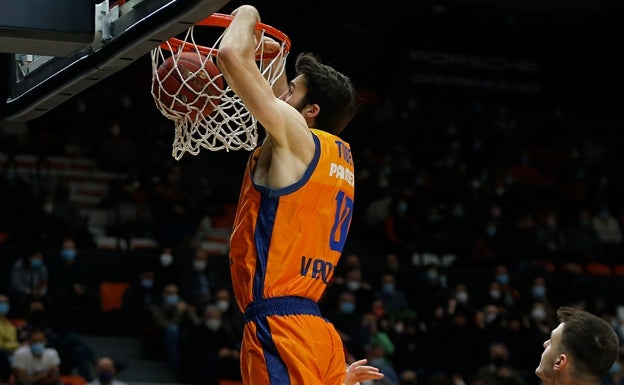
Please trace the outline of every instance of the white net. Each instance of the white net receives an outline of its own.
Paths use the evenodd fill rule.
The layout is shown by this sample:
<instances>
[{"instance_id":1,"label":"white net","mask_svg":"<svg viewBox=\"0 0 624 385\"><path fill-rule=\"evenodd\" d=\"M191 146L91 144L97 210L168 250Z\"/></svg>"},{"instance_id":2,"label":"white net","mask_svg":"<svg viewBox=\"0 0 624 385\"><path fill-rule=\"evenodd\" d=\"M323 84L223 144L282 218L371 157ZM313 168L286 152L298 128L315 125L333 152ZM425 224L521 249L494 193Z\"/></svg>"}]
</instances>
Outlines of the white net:
<instances>
[{"instance_id":1,"label":"white net","mask_svg":"<svg viewBox=\"0 0 624 385\"><path fill-rule=\"evenodd\" d=\"M151 50L152 68L152 95L159 111L166 117L174 122L175 132L171 155L178 161L186 153L197 156L202 148L213 151L224 150L251 150L256 147L258 139L257 122L238 97L227 84L214 63L216 49L196 44L195 40L196 28L205 26L196 25L188 29L182 39L173 38ZM262 37L257 49L257 62L260 70L271 86L284 71L288 51L285 40L273 39L281 44L280 51L275 55L265 55L263 41L268 32L261 28ZM222 31L212 46L217 47L223 35ZM190 57L194 64L202 63L194 67L183 60Z\"/></svg>"}]
</instances>

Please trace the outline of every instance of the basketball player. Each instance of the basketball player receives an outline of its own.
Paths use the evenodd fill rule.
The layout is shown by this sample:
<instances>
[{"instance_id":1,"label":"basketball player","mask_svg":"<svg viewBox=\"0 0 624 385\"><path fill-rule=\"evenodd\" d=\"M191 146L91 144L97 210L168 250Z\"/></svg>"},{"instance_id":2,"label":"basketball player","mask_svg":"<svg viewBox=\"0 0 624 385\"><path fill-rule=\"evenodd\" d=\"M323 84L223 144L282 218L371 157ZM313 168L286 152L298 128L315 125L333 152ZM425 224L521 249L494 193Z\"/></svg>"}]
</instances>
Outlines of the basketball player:
<instances>
[{"instance_id":1,"label":"basketball player","mask_svg":"<svg viewBox=\"0 0 624 385\"><path fill-rule=\"evenodd\" d=\"M587 312L569 307L563 307L556 310L560 323L551 333L551 338L544 342L544 348L539 365L535 372L545 385L599 385L602 379L616 360L619 350L619 340L614 330L605 320Z\"/></svg>"},{"instance_id":2,"label":"basketball player","mask_svg":"<svg viewBox=\"0 0 624 385\"><path fill-rule=\"evenodd\" d=\"M217 63L226 81L266 131L266 138L250 155L242 184L230 245L230 271L237 304L244 313L245 325L241 351L242 380L245 385L341 385L345 378L345 355L341 339L332 324L322 316L317 304L332 277L344 246L352 215L354 194L354 168L349 144L337 136L356 114L357 104L353 85L348 77L319 61L309 53L300 54L295 62L296 76L290 83L281 78L271 87L259 71L255 57L256 42L260 42L260 36L254 25L261 20L257 9L245 4L232 12L233 18L220 43Z\"/></svg>"}]
</instances>

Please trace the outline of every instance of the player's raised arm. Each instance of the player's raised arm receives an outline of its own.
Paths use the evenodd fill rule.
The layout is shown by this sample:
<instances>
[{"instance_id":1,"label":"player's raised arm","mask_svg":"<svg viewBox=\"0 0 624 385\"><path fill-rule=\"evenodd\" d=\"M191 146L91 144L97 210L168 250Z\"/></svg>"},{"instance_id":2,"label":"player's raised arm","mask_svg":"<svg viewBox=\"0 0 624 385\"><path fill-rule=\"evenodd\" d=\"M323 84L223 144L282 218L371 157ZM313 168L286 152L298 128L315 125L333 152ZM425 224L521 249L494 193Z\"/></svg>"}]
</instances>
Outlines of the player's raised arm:
<instances>
[{"instance_id":1,"label":"player's raised arm","mask_svg":"<svg viewBox=\"0 0 624 385\"><path fill-rule=\"evenodd\" d=\"M261 32L255 28L256 23L260 22L260 17L256 8L249 5L243 5L232 12L233 18L226 30L220 43L217 63L227 82L232 89L241 99L249 111L262 125L274 139L272 145L286 149L297 156L303 151L303 157L308 158L313 148L313 142L306 121L298 110L283 100L294 88L291 84L281 96L277 97L271 86L262 75L258 67L256 59L256 47L261 38ZM284 90L285 79L280 79L277 87L278 93ZM301 85L301 92L305 92L305 88Z\"/></svg>"}]
</instances>

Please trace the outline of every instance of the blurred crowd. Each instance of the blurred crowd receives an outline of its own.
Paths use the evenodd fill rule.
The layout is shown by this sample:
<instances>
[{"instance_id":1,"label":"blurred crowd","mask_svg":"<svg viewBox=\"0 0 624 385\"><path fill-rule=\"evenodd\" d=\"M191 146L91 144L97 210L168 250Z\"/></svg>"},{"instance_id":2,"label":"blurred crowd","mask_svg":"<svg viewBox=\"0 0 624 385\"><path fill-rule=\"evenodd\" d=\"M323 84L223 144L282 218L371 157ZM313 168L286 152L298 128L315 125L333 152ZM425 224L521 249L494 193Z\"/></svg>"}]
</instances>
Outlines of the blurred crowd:
<instances>
[{"instance_id":1,"label":"blurred crowd","mask_svg":"<svg viewBox=\"0 0 624 385\"><path fill-rule=\"evenodd\" d=\"M346 251L323 300L323 311L341 333L350 359L368 358L370 363L380 367L389 385L539 385L533 372L552 327L557 324L553 310L564 304L586 308L608 319L624 342L624 304L615 293L597 294L583 279L585 265L598 261L612 268L623 263L624 185L621 120L592 114L540 96L416 88L404 85L389 91L361 86L362 110L343 137L351 144L356 165L357 203ZM118 175L96 207L110 209L131 205L135 216L107 228L108 234L125 239L140 237L154 239L159 246L134 269L120 309L105 332L141 336L145 355L165 362L182 382L212 385L219 378L237 378L240 314L232 297L225 256L204 251L200 238L207 219L222 214L225 206L235 202L247 154L243 152L204 152L176 161L170 156L174 125L156 112L145 71L128 72L116 80L125 87L94 87L38 120L22 127L3 127L0 150L5 156L0 179L0 246L8 261L0 289L0 319L26 319L16 330L16 340L0 346L6 360L20 344L27 344L30 330L43 321L48 344L59 350L62 372L77 371L91 380L95 358L79 336L102 331L100 276L92 261L99 247L82 210L71 198L67 180L45 171L47 156L85 157L96 161L98 168ZM41 161L38 173L22 175L11 160L19 153L35 154ZM620 381L623 371L617 367L607 385ZM112 107L104 108L101 100L114 100Z\"/></svg>"}]
</instances>

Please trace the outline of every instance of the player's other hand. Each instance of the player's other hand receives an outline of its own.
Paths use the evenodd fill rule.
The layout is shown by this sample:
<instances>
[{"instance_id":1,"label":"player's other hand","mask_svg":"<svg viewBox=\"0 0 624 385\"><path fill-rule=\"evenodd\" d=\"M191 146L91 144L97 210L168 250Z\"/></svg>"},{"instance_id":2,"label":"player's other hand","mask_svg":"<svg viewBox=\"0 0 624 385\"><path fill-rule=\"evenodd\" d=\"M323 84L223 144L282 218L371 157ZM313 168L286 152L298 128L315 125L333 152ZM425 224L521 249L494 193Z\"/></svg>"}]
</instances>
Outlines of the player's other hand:
<instances>
[{"instance_id":1,"label":"player's other hand","mask_svg":"<svg viewBox=\"0 0 624 385\"><path fill-rule=\"evenodd\" d=\"M362 381L375 380L380 379L384 377L383 373L380 373L378 368L368 365L364 365L368 362L365 358L354 362L346 368L346 377L345 375L344 385L353 385L357 384Z\"/></svg>"}]
</instances>

